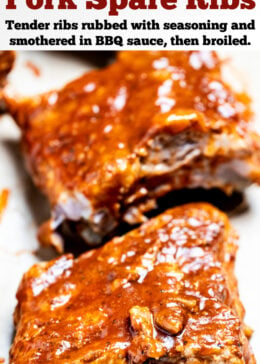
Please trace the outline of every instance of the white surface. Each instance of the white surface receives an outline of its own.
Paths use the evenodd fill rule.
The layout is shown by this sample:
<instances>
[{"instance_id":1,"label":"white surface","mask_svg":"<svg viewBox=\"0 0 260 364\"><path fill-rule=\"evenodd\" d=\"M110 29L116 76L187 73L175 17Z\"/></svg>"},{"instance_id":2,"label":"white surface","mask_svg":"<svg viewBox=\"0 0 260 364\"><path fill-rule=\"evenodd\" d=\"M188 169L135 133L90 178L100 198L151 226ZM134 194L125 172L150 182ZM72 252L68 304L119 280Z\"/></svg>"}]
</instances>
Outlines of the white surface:
<instances>
[{"instance_id":1,"label":"white surface","mask_svg":"<svg viewBox=\"0 0 260 364\"><path fill-rule=\"evenodd\" d=\"M8 354L13 332L12 315L15 305L15 293L23 272L27 270L34 262L44 258L42 253L35 256L34 252L40 247L35 237L38 223L43 220L47 213L45 200L33 186L24 169L19 148L19 131L9 117L4 117L0 124L0 190L7 187L11 193L9 202L0 225L0 357L8 358ZM239 283L241 297L247 312L246 321L255 331L252 341L252 346L258 362L260 359L260 316L259 312L260 292L260 285L258 281L260 277L260 187L250 187L247 192L250 207L248 211L232 218L233 223L240 235L239 249L237 259L236 270ZM60 86L64 83L72 79L91 67L86 54L86 59L74 55L61 52L26 52L20 54L17 64L11 78L12 89L18 91L22 94L31 94ZM260 132L260 52L233 52L232 57L239 70L243 71L245 81L254 100L256 114L258 118L257 124ZM36 77L26 65L26 60L30 60L41 68L41 77Z\"/></svg>"}]
</instances>

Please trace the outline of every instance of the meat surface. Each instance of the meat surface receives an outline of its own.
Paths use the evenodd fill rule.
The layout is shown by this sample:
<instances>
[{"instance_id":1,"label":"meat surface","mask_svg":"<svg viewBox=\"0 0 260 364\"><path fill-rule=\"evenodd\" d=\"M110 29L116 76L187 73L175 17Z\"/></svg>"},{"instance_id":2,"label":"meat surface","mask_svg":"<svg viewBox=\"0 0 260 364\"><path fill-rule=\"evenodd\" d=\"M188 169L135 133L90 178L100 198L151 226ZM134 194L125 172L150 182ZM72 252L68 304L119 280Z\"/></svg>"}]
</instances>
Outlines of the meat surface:
<instances>
[{"instance_id":1,"label":"meat surface","mask_svg":"<svg viewBox=\"0 0 260 364\"><path fill-rule=\"evenodd\" d=\"M62 231L74 232L88 243L93 245L101 243L104 238L112 235L120 223L138 224L146 220L145 213L155 207L158 198L173 190L201 187L207 188L216 187L229 193L235 190L242 190L251 183L260 181L260 138L250 128L251 113L249 98L244 94L237 94L224 82L222 74L222 63L215 52L178 52L163 51L159 52L120 52L115 63L104 69L88 73L58 91L20 101L8 100L10 109L22 131L23 145L28 167L35 182L48 197L52 207L52 218L40 230L41 241L46 244L52 243L62 252Z\"/></svg>"},{"instance_id":2,"label":"meat surface","mask_svg":"<svg viewBox=\"0 0 260 364\"><path fill-rule=\"evenodd\" d=\"M34 265L24 276L17 294L18 303L15 314L17 331L10 353L10 364L39 363L94 363L99 364L140 363L189 363L254 364L255 360L248 343L249 329L244 326L243 321L244 311L238 296L237 285L233 272L236 249L236 236L225 214L208 204L200 203L185 205L169 210L122 237L115 238L100 249L90 251L74 260L71 255L65 255L53 261Z\"/></svg>"},{"instance_id":3,"label":"meat surface","mask_svg":"<svg viewBox=\"0 0 260 364\"><path fill-rule=\"evenodd\" d=\"M0 112L3 112L5 109L5 105L4 105L2 92L3 88L6 84L6 79L8 74L11 70L14 64L15 58L15 52L11 51L0 51Z\"/></svg>"}]
</instances>

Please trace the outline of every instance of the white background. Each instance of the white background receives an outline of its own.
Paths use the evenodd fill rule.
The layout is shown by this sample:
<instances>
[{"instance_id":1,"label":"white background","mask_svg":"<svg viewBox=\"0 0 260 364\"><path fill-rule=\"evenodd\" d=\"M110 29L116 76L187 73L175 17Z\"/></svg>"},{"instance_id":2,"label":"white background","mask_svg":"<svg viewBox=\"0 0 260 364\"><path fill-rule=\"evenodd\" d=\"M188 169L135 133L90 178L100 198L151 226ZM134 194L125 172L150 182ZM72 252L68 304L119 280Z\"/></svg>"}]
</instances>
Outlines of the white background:
<instances>
[{"instance_id":1,"label":"white background","mask_svg":"<svg viewBox=\"0 0 260 364\"><path fill-rule=\"evenodd\" d=\"M19 147L19 131L10 118L5 116L0 123L0 190L7 187L10 191L10 200L0 225L0 356L7 358L13 332L12 315L15 305L15 293L23 272L27 270L34 262L48 257L45 252L37 256L33 253L39 248L35 237L38 224L46 217L45 201L31 183L29 178L24 169ZM259 285L260 271L260 187L253 186L246 191L250 209L246 212L231 218L232 222L239 232L240 238L236 269L242 299L247 311L246 322L256 330L252 340L252 345L257 359L260 360L260 317L259 313L260 291ZM86 52L80 59L76 54L61 52L24 52L19 55L18 61L10 80L13 90L22 94L31 94L52 88L57 87L79 75L84 71L93 67L89 61L89 56ZM260 52L233 52L232 56L238 69L235 73L248 87L253 98L257 117L257 126L260 133ZM32 61L41 68L41 77L36 77L26 65L27 59Z\"/></svg>"},{"instance_id":2,"label":"white background","mask_svg":"<svg viewBox=\"0 0 260 364\"><path fill-rule=\"evenodd\" d=\"M160 7L156 10L129 10L131 9L120 10L118 16L108 16L108 8L103 10L85 10L85 1L79 0L74 0L77 5L77 10L56 10L41 10L30 10L25 4L25 0L17 0L18 5L16 10L5 10L6 0L0 2L0 49L13 49L14 47L9 45L9 38L26 37L32 37L43 34L47 37L68 37L75 33L78 37L80 33L86 37L90 37L94 40L96 35L120 35L125 38L146 37L150 38L155 37L162 37L168 39L175 34L174 31L163 31L159 30L149 31L132 31L129 27L128 31L97 31L92 32L76 31L46 31L20 30L6 31L5 19L13 19L20 22L30 22L34 19L44 22L54 22L65 18L69 21L74 22L90 22L96 19L102 20L107 19L112 22L119 22L126 18L130 22L153 18L160 23L167 22L204 22L208 20L223 22L248 22L252 19L260 20L260 7L259 0L255 0L257 4L256 8L252 10L186 10L187 0L179 0L177 9L173 10L165 10ZM251 43L250 49L260 49L258 36L260 35L258 27L255 31L249 31L248 33ZM200 36L207 33L204 31L193 31L179 31L178 34L184 37L191 37ZM210 31L206 34L211 37L222 37L227 33L221 33L217 31ZM96 46L94 43L91 48L89 45L86 49L109 49L112 47L104 46ZM246 33L244 31L232 31L233 36L240 38ZM58 47L42 46L37 48L38 50L57 49ZM36 50L35 46L27 47L19 47L19 49ZM70 46L62 46L58 49L72 49ZM82 49L77 44L73 49ZM171 49L178 49L181 47L173 47L172 45ZM54 4L58 4L58 0L54 0ZM113 46L115 50L121 47ZM123 49L130 49L126 45ZM196 49L192 45L189 49ZM168 42L168 50L170 47L170 42ZM140 49L144 49L148 47L141 47ZM221 0L217 2L221 5ZM150 0L146 0L146 5L149 1ZM238 48L233 46L231 49Z\"/></svg>"}]
</instances>

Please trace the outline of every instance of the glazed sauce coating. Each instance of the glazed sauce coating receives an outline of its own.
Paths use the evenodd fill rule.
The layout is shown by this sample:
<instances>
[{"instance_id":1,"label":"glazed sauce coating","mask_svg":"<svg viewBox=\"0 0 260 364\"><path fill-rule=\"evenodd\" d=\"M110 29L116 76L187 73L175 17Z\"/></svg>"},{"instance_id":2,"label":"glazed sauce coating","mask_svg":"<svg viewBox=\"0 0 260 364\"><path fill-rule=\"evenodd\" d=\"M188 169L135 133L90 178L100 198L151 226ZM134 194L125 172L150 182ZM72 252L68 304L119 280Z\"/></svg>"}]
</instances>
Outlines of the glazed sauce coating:
<instances>
[{"instance_id":1,"label":"glazed sauce coating","mask_svg":"<svg viewBox=\"0 0 260 364\"><path fill-rule=\"evenodd\" d=\"M15 57L15 52L13 51L0 51L0 114L6 111L6 106L4 100L4 88L6 85L7 81L7 77L14 65Z\"/></svg>"},{"instance_id":2,"label":"glazed sauce coating","mask_svg":"<svg viewBox=\"0 0 260 364\"><path fill-rule=\"evenodd\" d=\"M11 351L11 363L91 363L143 363L149 359L175 360L179 363L194 359L196 363L255 363L243 330L243 309L238 297L236 280L233 275L233 265L236 249L235 242L236 236L224 214L207 204L192 204L170 210L121 238L116 238L102 248L85 254L74 261L71 255L63 256L52 262L35 265L24 277L17 294L18 302L16 314L17 333Z\"/></svg>"},{"instance_id":3,"label":"glazed sauce coating","mask_svg":"<svg viewBox=\"0 0 260 364\"><path fill-rule=\"evenodd\" d=\"M140 176L140 163L136 155L142 152L142 148L151 135L165 131L172 133L178 133L191 126L204 132L210 129L222 131L226 129L235 136L243 134L251 114L248 97L244 95L236 95L221 79L221 63L216 54L212 52L121 52L116 62L108 68L88 73L70 84L60 91L51 93L38 99L33 100L26 106L20 109L18 120L24 132L24 142L30 165L37 181L48 194L54 204L64 187L72 191L76 188L92 200L96 206L114 204ZM108 195L110 201L104 201Z\"/></svg>"},{"instance_id":4,"label":"glazed sauce coating","mask_svg":"<svg viewBox=\"0 0 260 364\"><path fill-rule=\"evenodd\" d=\"M15 52L13 51L0 51L0 87L2 87L5 85L6 81L6 77L7 75L11 70L14 64L15 58Z\"/></svg>"},{"instance_id":5,"label":"glazed sauce coating","mask_svg":"<svg viewBox=\"0 0 260 364\"><path fill-rule=\"evenodd\" d=\"M52 206L52 219L41 231L41 241L51 240L54 246L62 245L52 237L52 231L64 222L79 222L76 228L78 234L91 243L101 243L104 236L109 235L123 220L133 225L145 221L144 213L154 208L158 198L170 191L182 188L213 187L221 188L228 193L234 190L242 190L253 181L260 181L260 138L250 130L249 122L251 118L250 99L244 94L237 94L222 80L222 63L215 52L163 52L120 52L115 63L105 69L89 72L61 89L17 104L14 100L9 101L10 108L23 133L23 143L28 167L36 183L47 194Z\"/></svg>"}]
</instances>

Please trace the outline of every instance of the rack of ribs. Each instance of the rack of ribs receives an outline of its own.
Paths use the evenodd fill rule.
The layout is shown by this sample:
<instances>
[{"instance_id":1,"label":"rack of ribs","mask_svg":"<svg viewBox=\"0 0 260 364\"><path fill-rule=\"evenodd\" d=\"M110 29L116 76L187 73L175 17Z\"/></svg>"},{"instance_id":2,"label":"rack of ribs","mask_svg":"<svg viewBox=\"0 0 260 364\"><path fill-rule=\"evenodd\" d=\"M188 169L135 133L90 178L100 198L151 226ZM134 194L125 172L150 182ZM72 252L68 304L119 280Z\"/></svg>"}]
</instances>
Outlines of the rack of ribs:
<instances>
[{"instance_id":1,"label":"rack of ribs","mask_svg":"<svg viewBox=\"0 0 260 364\"><path fill-rule=\"evenodd\" d=\"M7 76L13 67L15 59L15 52L13 51L0 51L0 113L4 111L5 109L5 104L4 106L2 91L6 83Z\"/></svg>"},{"instance_id":2,"label":"rack of ribs","mask_svg":"<svg viewBox=\"0 0 260 364\"><path fill-rule=\"evenodd\" d=\"M222 62L215 52L186 51L178 52L162 51L158 52L121 52L114 63L106 68L93 71L66 85L63 89L20 101L7 99L10 110L22 131L22 141L28 167L36 184L48 196L52 209L52 218L40 228L40 240L46 244L52 244L62 252L64 231L74 232L90 245L100 244L106 237L111 237L123 221L133 225L145 222L147 212L155 207L158 198L171 191L186 188L219 188L226 192L241 191L252 182L260 182L260 138L251 128L251 118L250 99L244 94L237 94L223 79Z\"/></svg>"},{"instance_id":3,"label":"rack of ribs","mask_svg":"<svg viewBox=\"0 0 260 364\"><path fill-rule=\"evenodd\" d=\"M10 353L10 364L37 363L131 363L135 364L148 363L213 363L254 364L255 360L248 343L249 330L243 323L244 309L239 299L236 280L233 271L236 249L236 235L225 214L206 203L185 205L169 210L122 237L116 237L102 248L90 251L75 259L70 255L64 255L53 261L35 264L24 276L17 293L18 303L15 314L17 331Z\"/></svg>"}]
</instances>

